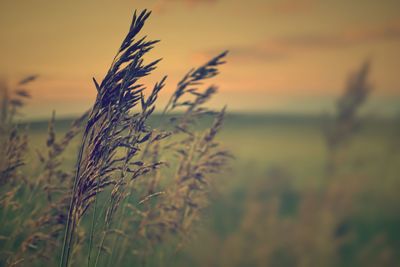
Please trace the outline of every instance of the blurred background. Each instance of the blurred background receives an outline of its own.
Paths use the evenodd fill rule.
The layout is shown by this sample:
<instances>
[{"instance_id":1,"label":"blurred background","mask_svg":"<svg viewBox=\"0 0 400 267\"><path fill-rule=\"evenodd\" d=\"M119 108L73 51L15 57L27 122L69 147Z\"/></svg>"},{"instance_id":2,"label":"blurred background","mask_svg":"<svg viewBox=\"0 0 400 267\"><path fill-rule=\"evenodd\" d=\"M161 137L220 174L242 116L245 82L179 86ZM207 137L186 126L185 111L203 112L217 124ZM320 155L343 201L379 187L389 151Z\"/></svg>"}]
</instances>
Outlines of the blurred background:
<instances>
[{"instance_id":1,"label":"blurred background","mask_svg":"<svg viewBox=\"0 0 400 267\"><path fill-rule=\"evenodd\" d=\"M282 0L185 0L53 1L49 0L15 1L1 0L0 5L0 74L7 83L14 84L26 75L35 74L40 76L30 87L32 99L25 109L23 120L31 122L32 139L46 139L47 123L52 111L56 109L58 131L65 131L70 121L89 108L97 94L91 78L102 79L129 25L133 10L147 8L154 11L144 30L150 38L162 40L151 53L152 59L163 58L156 71L145 82L151 85L168 73L167 86L160 98L160 108L180 79L189 69L203 63L223 50L231 51L218 79L211 81L219 86L219 92L211 104L216 109L228 105L228 114L220 140L236 157L230 172L219 178L217 191L193 239L178 256L165 262L165 266L400 266L399 196L400 182L400 140L400 80L397 75L400 68L400 2L396 0L356 0L352 1ZM65 161L67 165L73 162L73 153Z\"/></svg>"}]
</instances>

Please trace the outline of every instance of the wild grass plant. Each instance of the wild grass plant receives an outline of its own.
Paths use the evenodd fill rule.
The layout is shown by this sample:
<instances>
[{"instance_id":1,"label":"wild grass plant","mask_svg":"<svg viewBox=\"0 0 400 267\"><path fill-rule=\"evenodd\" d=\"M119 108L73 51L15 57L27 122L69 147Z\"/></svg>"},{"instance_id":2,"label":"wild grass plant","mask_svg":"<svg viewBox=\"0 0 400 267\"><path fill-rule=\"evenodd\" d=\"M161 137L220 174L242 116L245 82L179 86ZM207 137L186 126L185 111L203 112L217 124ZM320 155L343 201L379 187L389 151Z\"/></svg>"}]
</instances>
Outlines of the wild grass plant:
<instances>
[{"instance_id":1,"label":"wild grass plant","mask_svg":"<svg viewBox=\"0 0 400 267\"><path fill-rule=\"evenodd\" d=\"M157 244L174 241L163 237L169 233L176 236L179 240L188 239L193 225L200 217L212 186L212 179L222 172L231 155L215 141L215 137L222 125L225 108L217 113L203 106L216 91L216 86L211 86L203 91L200 87L204 81L217 75L226 53L217 56L198 68L191 70L178 85L164 109L164 119L172 121L163 122L157 127L152 127L147 123L155 109L159 92L165 87L166 76L154 85L149 95L145 96L146 86L140 81L155 69L159 60L145 63L144 57L158 41L150 41L139 35L151 12L145 10L139 14L135 12L130 28L115 57L108 72L100 83L93 79L97 94L96 99L91 109L74 122L64 136L58 139L55 129L55 115L50 119L45 149L36 152L39 164L35 172L27 172L21 167L29 162L23 160L28 148L27 135L17 130L18 126L14 118L29 94L24 90L16 90L11 99L5 91L2 103L2 122L1 126L2 150L1 165L2 215L1 265L10 266L98 266L122 265L127 262L136 261L145 264ZM72 170L65 170L62 161L63 154L74 138L81 138L76 159L76 167ZM202 117L215 117L215 122L201 133L193 126ZM171 119L170 112L182 108L180 112ZM176 168L176 174L171 177L169 168ZM178 160L170 159L174 154L183 156ZM30 82L33 77L21 81L20 85Z\"/></svg>"},{"instance_id":2,"label":"wild grass plant","mask_svg":"<svg viewBox=\"0 0 400 267\"><path fill-rule=\"evenodd\" d=\"M359 110L366 101L372 89L372 86L368 80L368 77L370 69L370 62L366 61L361 66L359 70L349 75L343 95L337 100L336 109L333 120L331 122L324 125L324 132L328 153L327 172L334 172L338 164L340 164L340 149L346 146L350 140L358 131L361 126L361 121L359 117Z\"/></svg>"},{"instance_id":3,"label":"wild grass plant","mask_svg":"<svg viewBox=\"0 0 400 267\"><path fill-rule=\"evenodd\" d=\"M60 140L56 140L56 135L54 129L54 113L49 125L48 135L43 151L36 151L38 160L37 164L32 164L27 157L29 146L27 130L21 127L18 117L22 115L22 107L30 96L27 90L22 87L36 79L36 76L30 76L19 82L17 87L10 98L6 92L2 100L2 147L2 172L2 224L3 236L1 261L3 265L10 266L24 265L28 262L43 258L48 258L56 239L62 231L66 215L65 210L69 192L69 182L72 174L62 168L62 155L72 139L79 133L84 117L74 121L70 128Z\"/></svg>"}]
</instances>

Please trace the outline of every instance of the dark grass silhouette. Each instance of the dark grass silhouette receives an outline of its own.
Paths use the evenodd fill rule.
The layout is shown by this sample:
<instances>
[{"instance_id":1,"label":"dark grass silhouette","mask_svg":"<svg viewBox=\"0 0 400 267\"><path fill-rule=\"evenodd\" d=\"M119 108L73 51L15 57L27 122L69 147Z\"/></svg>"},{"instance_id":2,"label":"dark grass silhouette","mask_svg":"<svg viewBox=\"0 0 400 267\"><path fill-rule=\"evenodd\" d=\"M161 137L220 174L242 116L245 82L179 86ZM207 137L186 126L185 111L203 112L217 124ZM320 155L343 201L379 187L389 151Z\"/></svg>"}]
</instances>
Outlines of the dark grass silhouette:
<instances>
[{"instance_id":1,"label":"dark grass silhouette","mask_svg":"<svg viewBox=\"0 0 400 267\"><path fill-rule=\"evenodd\" d=\"M360 120L358 116L359 110L366 101L372 89L372 87L368 80L368 77L370 69L370 61L365 61L357 72L351 74L348 79L343 95L337 100L336 111L332 122L324 125L324 132L328 153L327 172L335 172L338 162L338 152L340 148L346 145L351 138L356 133L360 126Z\"/></svg>"},{"instance_id":2,"label":"dark grass silhouette","mask_svg":"<svg viewBox=\"0 0 400 267\"><path fill-rule=\"evenodd\" d=\"M24 166L36 170L28 174L22 168L26 162L24 158L28 151L28 136L19 129L15 119L29 94L26 90L16 89L11 96L4 90L1 109L1 120L2 155L0 165L2 217L11 233L4 248L5 254L0 259L6 266L45 265L74 266L108 266L117 259L120 265L122 260L134 250L142 250L141 255L149 255L148 247L136 247L138 241L149 244L153 242L152 227L161 221L166 222L169 213L158 214L159 207L167 207L182 215L173 217L187 240L190 231L188 223L199 217L211 185L207 181L223 170L230 155L227 151L220 149L215 137L221 126L225 109L217 113L203 106L217 90L214 85L201 92L202 81L216 76L226 52L212 59L201 67L191 70L178 85L164 109L164 115L183 107L185 111L170 121L162 122L158 128L148 126L148 121L154 111L158 95L165 85L166 77L154 85L149 95L145 96L146 86L140 81L155 69L159 60L145 63L144 57L158 41L149 41L144 37L138 37L151 12L144 10L138 14L135 12L130 28L115 57L108 72L100 84L93 78L97 94L96 99L91 109L74 122L64 136L58 138L55 129L55 112L49 123L45 149L36 152L40 167ZM81 138L74 170L65 170L62 161L62 156L77 136ZM215 117L215 122L202 134L192 127L203 116ZM177 165L170 159L173 154L167 151L178 153L192 153L191 159ZM176 177L168 177L167 166L174 167L178 168ZM35 75L22 80L18 86L26 85L35 80ZM132 228L140 231L146 229L149 234L132 233ZM14 214L16 220L9 220L8 210ZM114 249L121 241L125 244L119 250ZM132 214L132 210L141 211L144 216L138 213ZM57 261L57 249L62 250ZM139 257L140 261L146 261L146 257ZM159 183L161 176L164 180L163 185ZM130 225L133 220L137 225ZM183 203L175 206L175 202Z\"/></svg>"}]
</instances>

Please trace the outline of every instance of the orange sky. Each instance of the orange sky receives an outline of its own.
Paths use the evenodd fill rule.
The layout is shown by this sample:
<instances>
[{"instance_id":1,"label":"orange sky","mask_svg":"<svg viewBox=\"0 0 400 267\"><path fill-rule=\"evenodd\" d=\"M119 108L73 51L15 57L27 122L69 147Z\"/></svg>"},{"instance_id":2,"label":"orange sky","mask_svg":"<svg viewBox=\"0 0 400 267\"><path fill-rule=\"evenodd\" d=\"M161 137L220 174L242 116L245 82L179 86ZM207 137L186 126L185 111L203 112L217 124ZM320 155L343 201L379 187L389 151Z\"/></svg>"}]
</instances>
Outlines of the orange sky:
<instances>
[{"instance_id":1,"label":"orange sky","mask_svg":"<svg viewBox=\"0 0 400 267\"><path fill-rule=\"evenodd\" d=\"M334 98L342 90L346 76L367 58L372 60L371 80L375 86L370 110L391 107L394 111L400 97L400 80L398 76L400 65L400 2L396 0L354 0L350 1L285 0L125 0L67 0L62 1L46 0L0 0L0 51L1 55L0 72L10 82L29 74L40 74L40 78L32 87L33 100L27 108L29 115L35 117L47 116L55 108L59 115L77 114L90 106L96 92L90 80L93 76L100 80L106 71L129 26L133 10L147 8L154 11L143 31L148 37L162 41L151 54L149 59L164 57L158 69L149 80L154 82L165 74L169 75L167 87L161 100L170 92L180 77L190 68L201 63L210 56L226 49L230 50L228 64L222 67L221 76L214 82L220 85L220 93L212 104L217 105L227 104L232 111L276 111L317 112L329 109Z\"/></svg>"}]
</instances>

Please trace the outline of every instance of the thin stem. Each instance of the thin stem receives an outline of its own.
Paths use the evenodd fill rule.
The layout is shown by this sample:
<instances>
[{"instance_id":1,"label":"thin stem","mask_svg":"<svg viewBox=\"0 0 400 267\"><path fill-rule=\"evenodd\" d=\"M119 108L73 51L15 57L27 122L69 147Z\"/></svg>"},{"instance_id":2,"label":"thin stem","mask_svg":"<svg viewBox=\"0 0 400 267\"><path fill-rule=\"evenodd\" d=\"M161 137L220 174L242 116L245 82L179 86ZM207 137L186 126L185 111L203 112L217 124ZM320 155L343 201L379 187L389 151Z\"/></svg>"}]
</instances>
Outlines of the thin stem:
<instances>
[{"instance_id":1,"label":"thin stem","mask_svg":"<svg viewBox=\"0 0 400 267\"><path fill-rule=\"evenodd\" d=\"M80 169L80 164L82 159L83 153L85 147L86 139L88 135L89 131L89 124L87 124L85 131L82 137L80 148L78 153L78 157L76 162L76 170L75 174L73 187L71 197L68 214L65 230L62 249L62 252L59 265L61 267L68 267L69 254L71 242L70 241L72 238L73 232L71 232L71 223L72 215L74 207L73 207L75 199L75 193L79 177ZM66 253L66 248L68 251L67 255ZM67 244L68 242L68 246L67 248Z\"/></svg>"},{"instance_id":2,"label":"thin stem","mask_svg":"<svg viewBox=\"0 0 400 267\"><path fill-rule=\"evenodd\" d=\"M98 187L96 187L96 195L94 203L94 207L92 221L90 235L89 246L88 259L87 263L87 267L90 267L91 249L92 251L93 238L95 225L95 221L97 208L97 201ZM97 180L99 184L100 177L100 175Z\"/></svg>"}]
</instances>

